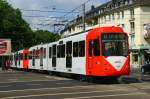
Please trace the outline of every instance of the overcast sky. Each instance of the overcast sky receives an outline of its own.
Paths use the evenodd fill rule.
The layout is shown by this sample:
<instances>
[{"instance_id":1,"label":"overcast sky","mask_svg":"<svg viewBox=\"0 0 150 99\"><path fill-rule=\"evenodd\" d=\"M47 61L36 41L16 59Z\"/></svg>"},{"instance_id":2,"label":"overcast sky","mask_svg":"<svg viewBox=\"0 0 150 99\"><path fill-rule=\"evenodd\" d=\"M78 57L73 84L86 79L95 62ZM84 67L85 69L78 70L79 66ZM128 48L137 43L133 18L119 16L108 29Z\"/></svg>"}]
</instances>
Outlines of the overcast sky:
<instances>
[{"instance_id":1,"label":"overcast sky","mask_svg":"<svg viewBox=\"0 0 150 99\"><path fill-rule=\"evenodd\" d=\"M15 8L23 9L21 10L22 12L23 18L29 23L33 30L38 28L52 31L53 28L51 28L53 23L57 23L55 22L60 21L60 18L58 19L52 18L54 17L61 17L67 14L67 13L64 12L68 12L78 7L83 3L87 1L89 0L6 0ZM109 0L91 0L91 1L87 3L86 8L87 10L89 7L89 5L96 5L94 6L100 5ZM78 9L73 12L75 13L69 14L65 17L67 18L71 18L69 17L75 16L80 13L76 13L79 12L80 12L81 14L81 9ZM57 11L55 12L40 12L42 11ZM27 10L41 10L39 11L25 11Z\"/></svg>"}]
</instances>

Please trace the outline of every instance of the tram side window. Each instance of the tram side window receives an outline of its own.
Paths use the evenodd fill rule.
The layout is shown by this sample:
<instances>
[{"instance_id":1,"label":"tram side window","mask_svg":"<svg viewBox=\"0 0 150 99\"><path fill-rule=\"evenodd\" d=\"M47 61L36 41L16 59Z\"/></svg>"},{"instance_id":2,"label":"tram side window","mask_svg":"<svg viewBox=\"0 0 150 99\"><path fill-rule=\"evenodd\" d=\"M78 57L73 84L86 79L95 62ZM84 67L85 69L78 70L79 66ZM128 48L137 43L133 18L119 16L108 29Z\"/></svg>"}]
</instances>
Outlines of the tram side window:
<instances>
[{"instance_id":1,"label":"tram side window","mask_svg":"<svg viewBox=\"0 0 150 99\"><path fill-rule=\"evenodd\" d=\"M20 60L19 59L19 56L17 52L16 57L16 61Z\"/></svg>"},{"instance_id":2,"label":"tram side window","mask_svg":"<svg viewBox=\"0 0 150 99\"><path fill-rule=\"evenodd\" d=\"M62 47L59 45L57 47L57 58L60 58L61 54L60 56L61 52L60 54L61 50L60 48Z\"/></svg>"},{"instance_id":3,"label":"tram side window","mask_svg":"<svg viewBox=\"0 0 150 99\"><path fill-rule=\"evenodd\" d=\"M19 62L21 59L21 53L19 53L18 56Z\"/></svg>"},{"instance_id":4,"label":"tram side window","mask_svg":"<svg viewBox=\"0 0 150 99\"><path fill-rule=\"evenodd\" d=\"M66 47L66 52L67 56L71 56L72 52L72 41L70 41L65 44L67 44Z\"/></svg>"},{"instance_id":5,"label":"tram side window","mask_svg":"<svg viewBox=\"0 0 150 99\"><path fill-rule=\"evenodd\" d=\"M78 42L74 42L73 45L73 57L78 57Z\"/></svg>"},{"instance_id":6,"label":"tram side window","mask_svg":"<svg viewBox=\"0 0 150 99\"><path fill-rule=\"evenodd\" d=\"M84 57L85 55L85 41L80 41L79 44L79 50L78 48L79 52L79 57Z\"/></svg>"},{"instance_id":7,"label":"tram side window","mask_svg":"<svg viewBox=\"0 0 150 99\"><path fill-rule=\"evenodd\" d=\"M32 59L32 51L30 51L29 59Z\"/></svg>"},{"instance_id":8,"label":"tram side window","mask_svg":"<svg viewBox=\"0 0 150 99\"><path fill-rule=\"evenodd\" d=\"M94 56L100 56L100 46L99 39L95 39L94 42L93 46L94 50Z\"/></svg>"},{"instance_id":9,"label":"tram side window","mask_svg":"<svg viewBox=\"0 0 150 99\"><path fill-rule=\"evenodd\" d=\"M40 51L39 58L43 58L44 54L44 50L42 46L40 49Z\"/></svg>"},{"instance_id":10,"label":"tram side window","mask_svg":"<svg viewBox=\"0 0 150 99\"><path fill-rule=\"evenodd\" d=\"M36 50L33 50L33 57L35 60L36 56Z\"/></svg>"},{"instance_id":11,"label":"tram side window","mask_svg":"<svg viewBox=\"0 0 150 99\"><path fill-rule=\"evenodd\" d=\"M37 49L36 52L36 59L38 59L39 58L40 50Z\"/></svg>"},{"instance_id":12,"label":"tram side window","mask_svg":"<svg viewBox=\"0 0 150 99\"><path fill-rule=\"evenodd\" d=\"M89 49L88 50L90 51L88 51L90 58L92 55L92 41L89 41Z\"/></svg>"},{"instance_id":13,"label":"tram side window","mask_svg":"<svg viewBox=\"0 0 150 99\"><path fill-rule=\"evenodd\" d=\"M26 57L23 59L27 60L28 58L28 56L26 52L24 57Z\"/></svg>"},{"instance_id":14,"label":"tram side window","mask_svg":"<svg viewBox=\"0 0 150 99\"><path fill-rule=\"evenodd\" d=\"M52 57L51 52L51 47L49 47L49 58L51 58Z\"/></svg>"},{"instance_id":15,"label":"tram side window","mask_svg":"<svg viewBox=\"0 0 150 99\"><path fill-rule=\"evenodd\" d=\"M44 58L46 58L46 48L44 48Z\"/></svg>"},{"instance_id":16,"label":"tram side window","mask_svg":"<svg viewBox=\"0 0 150 99\"><path fill-rule=\"evenodd\" d=\"M23 54L21 52L20 56L20 60L23 60Z\"/></svg>"},{"instance_id":17,"label":"tram side window","mask_svg":"<svg viewBox=\"0 0 150 99\"><path fill-rule=\"evenodd\" d=\"M65 44L64 44L62 45L61 46L61 51L60 49L61 57L62 58L66 57L65 56Z\"/></svg>"},{"instance_id":18,"label":"tram side window","mask_svg":"<svg viewBox=\"0 0 150 99\"><path fill-rule=\"evenodd\" d=\"M52 50L53 54L52 54L54 58L56 55L56 45L53 45Z\"/></svg>"}]
</instances>

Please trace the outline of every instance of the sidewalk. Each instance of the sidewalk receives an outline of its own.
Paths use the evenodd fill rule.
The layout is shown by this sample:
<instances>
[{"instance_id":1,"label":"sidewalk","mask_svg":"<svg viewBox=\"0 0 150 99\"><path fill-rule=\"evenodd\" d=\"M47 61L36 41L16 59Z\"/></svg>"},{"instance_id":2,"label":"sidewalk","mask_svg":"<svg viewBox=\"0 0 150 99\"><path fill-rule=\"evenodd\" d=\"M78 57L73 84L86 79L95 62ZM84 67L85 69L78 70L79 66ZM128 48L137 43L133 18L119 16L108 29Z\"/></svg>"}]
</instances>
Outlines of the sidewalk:
<instances>
[{"instance_id":1,"label":"sidewalk","mask_svg":"<svg viewBox=\"0 0 150 99\"><path fill-rule=\"evenodd\" d=\"M129 83L137 83L146 82L150 82L150 74L142 74L140 68L132 68L129 76L123 76L122 79L124 82Z\"/></svg>"}]
</instances>

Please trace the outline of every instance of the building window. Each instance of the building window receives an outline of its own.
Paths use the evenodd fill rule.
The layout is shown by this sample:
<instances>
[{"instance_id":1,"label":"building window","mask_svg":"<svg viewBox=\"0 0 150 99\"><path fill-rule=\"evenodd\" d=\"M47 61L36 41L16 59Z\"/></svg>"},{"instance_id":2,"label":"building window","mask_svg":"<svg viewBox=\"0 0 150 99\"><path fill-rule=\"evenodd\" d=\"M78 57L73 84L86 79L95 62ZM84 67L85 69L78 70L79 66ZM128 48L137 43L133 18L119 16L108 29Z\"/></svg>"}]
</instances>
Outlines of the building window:
<instances>
[{"instance_id":1,"label":"building window","mask_svg":"<svg viewBox=\"0 0 150 99\"><path fill-rule=\"evenodd\" d=\"M106 23L106 16L104 16L104 23Z\"/></svg>"},{"instance_id":2,"label":"building window","mask_svg":"<svg viewBox=\"0 0 150 99\"><path fill-rule=\"evenodd\" d=\"M115 17L113 12L112 16L112 20L115 20Z\"/></svg>"},{"instance_id":3,"label":"building window","mask_svg":"<svg viewBox=\"0 0 150 99\"><path fill-rule=\"evenodd\" d=\"M131 34L135 33L135 23L134 22L130 22Z\"/></svg>"},{"instance_id":4,"label":"building window","mask_svg":"<svg viewBox=\"0 0 150 99\"><path fill-rule=\"evenodd\" d=\"M128 5L129 4L129 0L125 0L125 5Z\"/></svg>"},{"instance_id":5,"label":"building window","mask_svg":"<svg viewBox=\"0 0 150 99\"><path fill-rule=\"evenodd\" d=\"M103 17L101 17L101 22L103 25Z\"/></svg>"},{"instance_id":6,"label":"building window","mask_svg":"<svg viewBox=\"0 0 150 99\"><path fill-rule=\"evenodd\" d=\"M125 24L121 24L122 29L125 29Z\"/></svg>"},{"instance_id":7,"label":"building window","mask_svg":"<svg viewBox=\"0 0 150 99\"><path fill-rule=\"evenodd\" d=\"M120 12L117 12L118 19L120 19Z\"/></svg>"},{"instance_id":8,"label":"building window","mask_svg":"<svg viewBox=\"0 0 150 99\"><path fill-rule=\"evenodd\" d=\"M133 18L134 18L134 9L130 9L130 17Z\"/></svg>"},{"instance_id":9,"label":"building window","mask_svg":"<svg viewBox=\"0 0 150 99\"><path fill-rule=\"evenodd\" d=\"M132 34L131 37L131 47L134 46L135 46L135 34Z\"/></svg>"},{"instance_id":10,"label":"building window","mask_svg":"<svg viewBox=\"0 0 150 99\"><path fill-rule=\"evenodd\" d=\"M79 50L78 48L79 52L79 57L84 57L85 55L85 41L80 41L79 44Z\"/></svg>"},{"instance_id":11,"label":"building window","mask_svg":"<svg viewBox=\"0 0 150 99\"><path fill-rule=\"evenodd\" d=\"M133 64L134 63L138 63L138 54L136 53L134 53L132 59Z\"/></svg>"},{"instance_id":12,"label":"building window","mask_svg":"<svg viewBox=\"0 0 150 99\"><path fill-rule=\"evenodd\" d=\"M109 15L109 21L111 21L111 15Z\"/></svg>"},{"instance_id":13,"label":"building window","mask_svg":"<svg viewBox=\"0 0 150 99\"><path fill-rule=\"evenodd\" d=\"M124 19L124 11L121 12L122 16L122 19Z\"/></svg>"}]
</instances>

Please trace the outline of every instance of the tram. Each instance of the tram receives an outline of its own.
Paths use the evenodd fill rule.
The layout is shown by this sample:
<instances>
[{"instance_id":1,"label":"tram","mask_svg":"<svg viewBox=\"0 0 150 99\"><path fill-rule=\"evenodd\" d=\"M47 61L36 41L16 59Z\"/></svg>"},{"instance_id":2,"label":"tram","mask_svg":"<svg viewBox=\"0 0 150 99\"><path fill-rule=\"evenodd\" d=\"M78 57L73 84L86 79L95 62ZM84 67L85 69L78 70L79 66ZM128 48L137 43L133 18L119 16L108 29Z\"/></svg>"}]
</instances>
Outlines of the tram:
<instances>
[{"instance_id":1,"label":"tram","mask_svg":"<svg viewBox=\"0 0 150 99\"><path fill-rule=\"evenodd\" d=\"M86 77L119 77L123 75L129 75L130 71L130 61L129 52L128 35L120 27L116 27L112 26L113 27L99 27L91 30L84 33L80 33L63 38L58 41L50 43L37 45L32 47L31 48L16 52L13 55L12 62L13 60L11 67L20 68L31 70L36 70L61 73L71 74L76 75L80 75ZM23 62L23 64L21 63L19 62Z\"/></svg>"}]
</instances>

